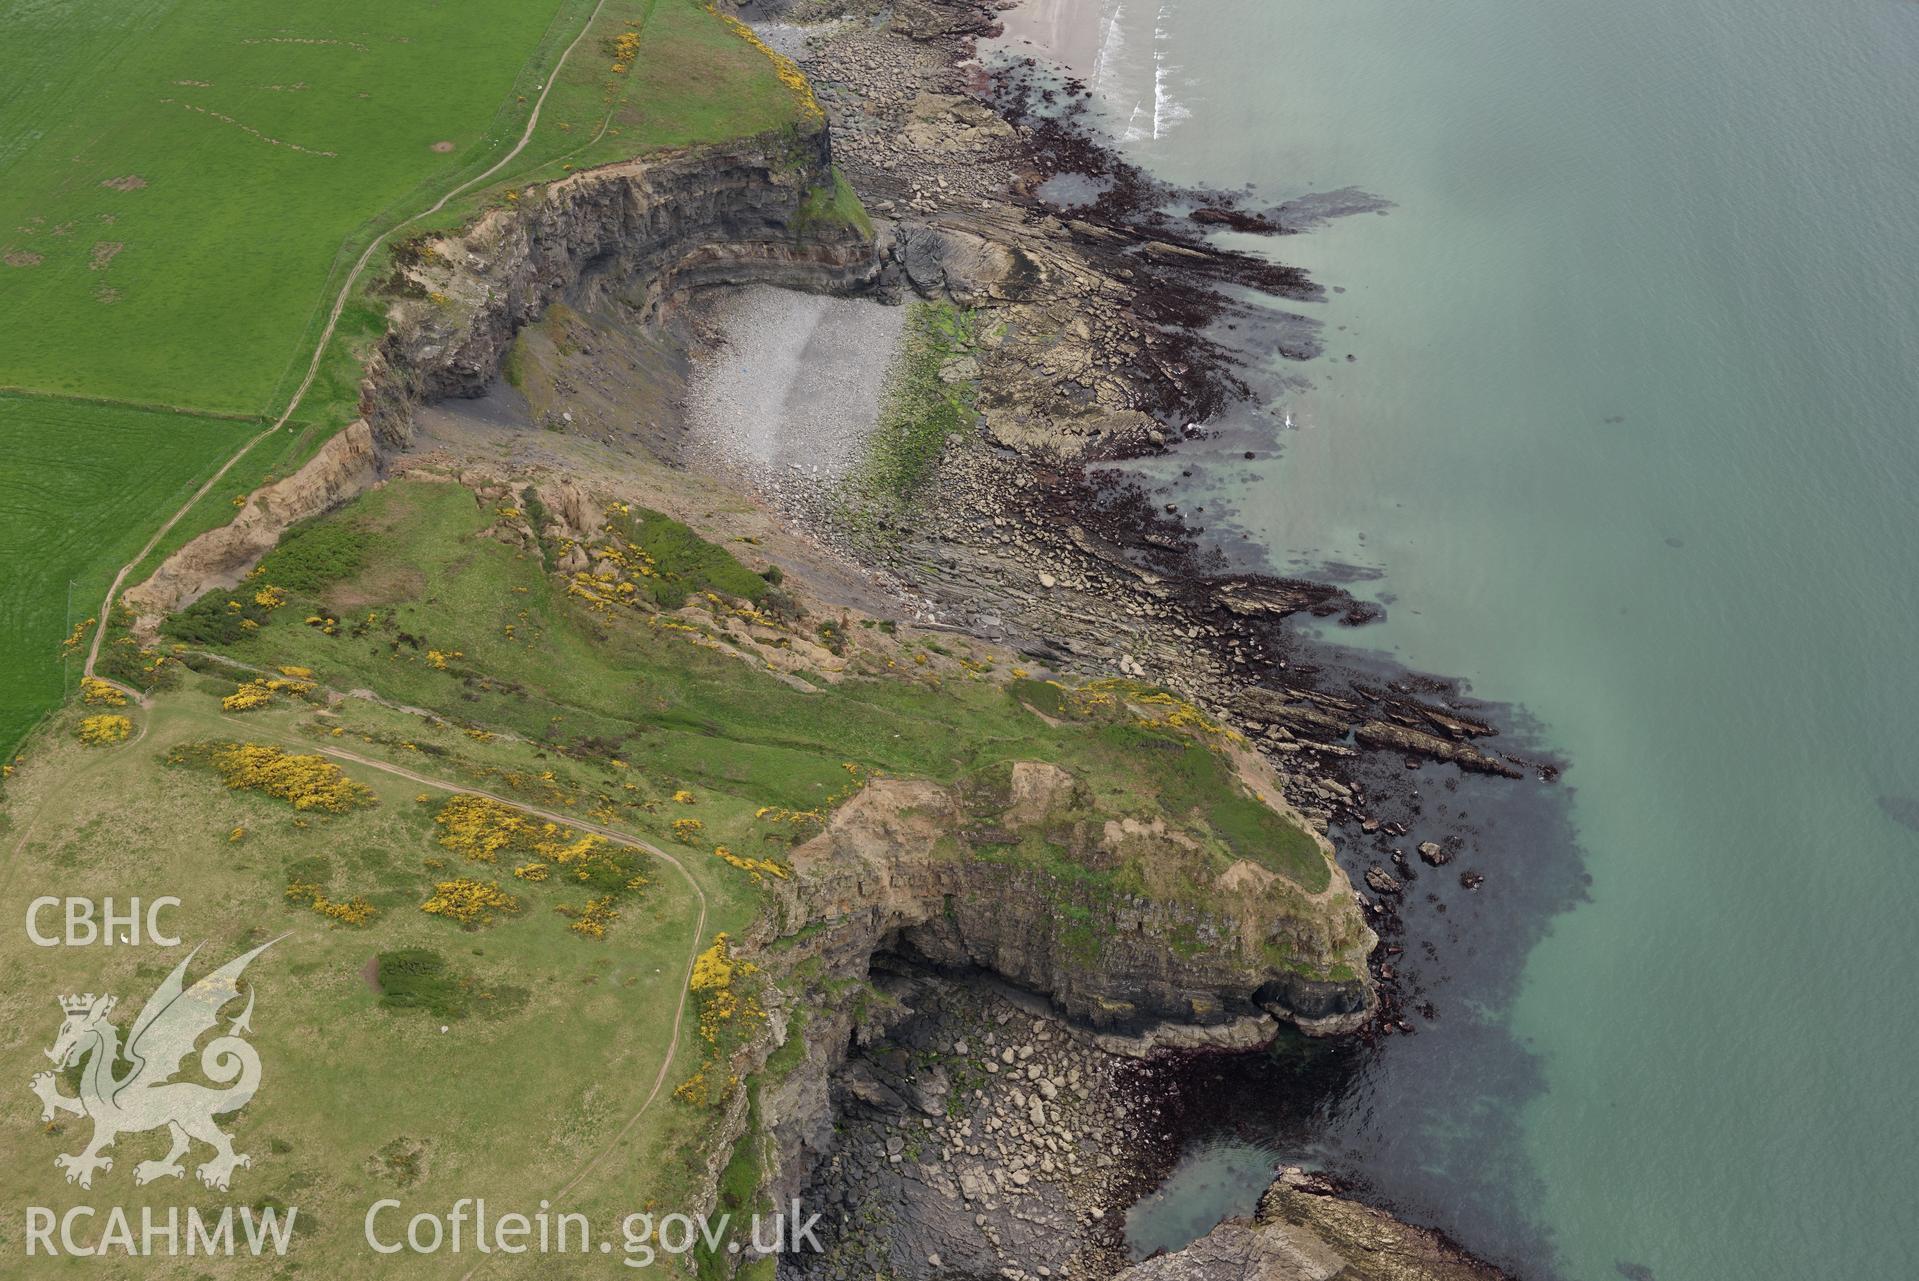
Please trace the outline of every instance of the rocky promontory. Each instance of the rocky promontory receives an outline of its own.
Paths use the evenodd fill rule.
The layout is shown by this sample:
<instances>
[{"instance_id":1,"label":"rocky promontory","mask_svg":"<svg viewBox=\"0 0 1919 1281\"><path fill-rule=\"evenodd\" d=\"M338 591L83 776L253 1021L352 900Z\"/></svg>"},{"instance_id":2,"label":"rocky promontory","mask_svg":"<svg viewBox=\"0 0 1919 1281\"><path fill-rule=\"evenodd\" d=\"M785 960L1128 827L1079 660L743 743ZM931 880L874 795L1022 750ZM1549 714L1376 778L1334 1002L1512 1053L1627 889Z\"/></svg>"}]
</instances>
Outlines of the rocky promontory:
<instances>
[{"instance_id":1,"label":"rocky promontory","mask_svg":"<svg viewBox=\"0 0 1919 1281\"><path fill-rule=\"evenodd\" d=\"M1381 1211L1341 1197L1334 1186L1295 1167L1287 1167L1263 1196L1252 1219L1229 1219L1183 1249L1151 1258L1120 1272L1118 1281L1505 1281L1506 1274L1465 1254L1437 1233L1400 1222Z\"/></svg>"}]
</instances>

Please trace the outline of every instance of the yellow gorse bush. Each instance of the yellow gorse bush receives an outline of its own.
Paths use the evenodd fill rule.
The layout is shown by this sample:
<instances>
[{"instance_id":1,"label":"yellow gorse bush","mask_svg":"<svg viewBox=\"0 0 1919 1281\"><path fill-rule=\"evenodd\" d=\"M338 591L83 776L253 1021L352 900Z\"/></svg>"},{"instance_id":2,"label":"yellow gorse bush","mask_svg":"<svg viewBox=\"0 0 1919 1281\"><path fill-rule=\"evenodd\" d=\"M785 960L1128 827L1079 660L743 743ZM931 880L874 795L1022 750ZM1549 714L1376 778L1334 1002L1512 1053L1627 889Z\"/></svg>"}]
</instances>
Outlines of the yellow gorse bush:
<instances>
[{"instance_id":1,"label":"yellow gorse bush","mask_svg":"<svg viewBox=\"0 0 1919 1281\"><path fill-rule=\"evenodd\" d=\"M629 31L621 34L613 40L612 61L611 70L616 74L624 74L639 52L640 36L638 32Z\"/></svg>"},{"instance_id":2,"label":"yellow gorse bush","mask_svg":"<svg viewBox=\"0 0 1919 1281\"><path fill-rule=\"evenodd\" d=\"M700 1004L700 1035L709 1045L707 1061L674 1091L675 1097L694 1106L703 1106L713 1098L722 1038L728 1031L764 1019L765 1014L745 980L758 973L757 965L734 957L727 933L717 933L711 946L696 957L689 980L689 988ZM739 1083L736 1075L725 1076L724 1091L729 1092Z\"/></svg>"},{"instance_id":3,"label":"yellow gorse bush","mask_svg":"<svg viewBox=\"0 0 1919 1281\"><path fill-rule=\"evenodd\" d=\"M714 848L714 856L734 867L748 872L754 875L756 879L769 875L782 880L790 878L791 874L790 870L781 864L770 860L749 858L734 854L728 847L721 845Z\"/></svg>"},{"instance_id":4,"label":"yellow gorse bush","mask_svg":"<svg viewBox=\"0 0 1919 1281\"><path fill-rule=\"evenodd\" d=\"M649 881L639 871L635 853L596 834L579 832L554 822L541 820L511 805L487 797L463 794L448 798L434 819L441 830L439 843L473 861L494 864L506 853L525 859L512 868L515 879L536 883L556 878L589 885L606 892L579 909L564 907L556 909L574 919L573 930L585 937L601 938L620 914L613 904L621 893L641 890Z\"/></svg>"},{"instance_id":5,"label":"yellow gorse bush","mask_svg":"<svg viewBox=\"0 0 1919 1281\"><path fill-rule=\"evenodd\" d=\"M374 803L371 790L347 777L339 767L318 754L294 754L270 745L224 742L183 745L169 753L169 763L206 763L216 770L230 789L259 791L289 802L297 809L341 812Z\"/></svg>"},{"instance_id":6,"label":"yellow gorse bush","mask_svg":"<svg viewBox=\"0 0 1919 1281\"><path fill-rule=\"evenodd\" d=\"M581 909L559 908L562 914L573 918L568 929L587 938L601 939L605 937L607 927L620 917L613 895L605 895L592 899Z\"/></svg>"},{"instance_id":7,"label":"yellow gorse bush","mask_svg":"<svg viewBox=\"0 0 1919 1281\"><path fill-rule=\"evenodd\" d=\"M75 624L61 645L62 656L69 656L76 652L90 629L98 619L89 617Z\"/></svg>"},{"instance_id":8,"label":"yellow gorse bush","mask_svg":"<svg viewBox=\"0 0 1919 1281\"><path fill-rule=\"evenodd\" d=\"M90 705L105 706L124 706L127 701L125 695L109 682L95 677L83 677L81 684L81 691L84 702Z\"/></svg>"},{"instance_id":9,"label":"yellow gorse bush","mask_svg":"<svg viewBox=\"0 0 1919 1281\"><path fill-rule=\"evenodd\" d=\"M222 710L229 712L241 712L255 710L272 705L274 700L273 694L264 681L256 681L237 686L235 692L222 698Z\"/></svg>"},{"instance_id":10,"label":"yellow gorse bush","mask_svg":"<svg viewBox=\"0 0 1919 1281\"><path fill-rule=\"evenodd\" d=\"M519 911L519 902L503 891L497 883L459 878L436 883L434 895L421 905L422 912L446 917L464 924L492 924L495 912L510 913Z\"/></svg>"},{"instance_id":11,"label":"yellow gorse bush","mask_svg":"<svg viewBox=\"0 0 1919 1281\"><path fill-rule=\"evenodd\" d=\"M771 61L780 80L795 97L802 117L808 123L816 124L825 120L825 113L819 104L805 75L794 62L765 44L749 25L730 15L721 14L709 4L709 11L714 12L733 33L760 52Z\"/></svg>"},{"instance_id":12,"label":"yellow gorse bush","mask_svg":"<svg viewBox=\"0 0 1919 1281\"><path fill-rule=\"evenodd\" d=\"M377 914L377 910L361 896L345 901L336 901L326 898L322 886L307 882L295 881L288 884L284 893L290 901L305 902L315 911L335 923L357 927L364 926Z\"/></svg>"},{"instance_id":13,"label":"yellow gorse bush","mask_svg":"<svg viewBox=\"0 0 1919 1281\"><path fill-rule=\"evenodd\" d=\"M132 724L128 717L115 714L98 714L83 719L78 726L78 736L81 742L88 745L107 745L123 741L130 735Z\"/></svg>"},{"instance_id":14,"label":"yellow gorse bush","mask_svg":"<svg viewBox=\"0 0 1919 1281\"><path fill-rule=\"evenodd\" d=\"M536 864L551 864L572 869L582 881L601 866L626 866L623 860L612 857L604 838L536 818L515 807L488 797L464 794L448 797L434 820L441 830L439 844L477 862L496 862L502 852L532 855Z\"/></svg>"}]
</instances>

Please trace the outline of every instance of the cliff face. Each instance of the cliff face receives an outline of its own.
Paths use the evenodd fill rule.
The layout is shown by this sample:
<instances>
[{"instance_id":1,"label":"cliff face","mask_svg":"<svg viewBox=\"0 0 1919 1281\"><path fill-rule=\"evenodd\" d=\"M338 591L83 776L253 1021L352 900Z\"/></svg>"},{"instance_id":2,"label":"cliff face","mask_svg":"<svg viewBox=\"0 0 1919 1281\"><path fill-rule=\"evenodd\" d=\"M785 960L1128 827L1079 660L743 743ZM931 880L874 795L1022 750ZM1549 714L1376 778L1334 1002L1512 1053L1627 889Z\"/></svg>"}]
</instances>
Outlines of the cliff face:
<instances>
[{"instance_id":1,"label":"cliff face","mask_svg":"<svg viewBox=\"0 0 1919 1281\"><path fill-rule=\"evenodd\" d=\"M835 1078L853 1042L873 1043L888 1034L886 1011L861 1012L845 995L865 982L875 956L884 953L957 971L985 971L1045 998L1063 1015L1100 1031L1098 1046L1111 1053L1140 1056L1161 1048L1247 1049L1269 1042L1283 1020L1317 1035L1348 1031L1369 1017L1376 1000L1364 962L1376 941L1342 872L1321 895L1307 896L1234 865L1219 876L1203 904L1108 891L1068 868L996 855L997 838L1022 827L1042 826L1074 803L1067 771L1043 762L1012 765L1010 786L984 814L977 794L922 780L873 780L834 814L826 830L792 852L793 880L781 883L781 910L759 940L800 988L794 999L804 1012L804 1054L762 1097L762 1118L773 1143L768 1185L780 1197L798 1194L815 1162L832 1150ZM1113 824L1098 838L1140 854L1141 826Z\"/></svg>"},{"instance_id":2,"label":"cliff face","mask_svg":"<svg viewBox=\"0 0 1919 1281\"><path fill-rule=\"evenodd\" d=\"M271 483L254 492L232 522L198 536L165 560L151 578L124 593L122 599L139 617L142 631L149 631L165 616L213 589L231 587L276 544L282 533L295 523L338 507L372 486L380 476L380 455L366 421L356 421L331 439L293 476Z\"/></svg>"},{"instance_id":3,"label":"cliff face","mask_svg":"<svg viewBox=\"0 0 1919 1281\"><path fill-rule=\"evenodd\" d=\"M661 154L573 174L487 212L462 234L409 241L394 249L395 272L373 289L388 305L388 333L367 361L358 421L332 440L297 474L255 493L231 525L202 534L168 559L152 578L127 592L124 599L149 625L212 589L236 583L290 524L337 507L377 481L386 456L408 443L413 406L448 396L478 396L496 378L515 333L560 300L585 310L616 299L648 315L676 293L705 285L767 283L836 293L865 287L878 274L879 262L871 238L847 224L803 216L808 193L832 181L829 138L824 129L806 136L787 133Z\"/></svg>"},{"instance_id":4,"label":"cliff face","mask_svg":"<svg viewBox=\"0 0 1919 1281\"><path fill-rule=\"evenodd\" d=\"M788 924L823 926L833 940L829 964L861 966L875 951L891 950L947 968L987 970L1023 988L1049 996L1063 1015L1103 1031L1138 1034L1160 1024L1220 1026L1248 1019L1272 1032L1271 1020L1290 1021L1313 1033L1345 1032L1364 1020L1371 1008L1372 992L1361 975L1374 940L1343 877L1319 901L1293 894L1236 866L1220 877L1205 908L1139 895L1114 894L1067 871L985 854L968 843L967 832L980 830L978 807L951 790L926 781L880 780L836 812L828 830L795 851ZM992 836L1043 822L1049 806L1065 808L1066 772L1039 761L1014 766L1019 794L987 831ZM1151 839L1149 829L1115 823L1099 839L1104 849ZM1344 965L1355 978L1305 978L1295 966L1325 974Z\"/></svg>"},{"instance_id":5,"label":"cliff face","mask_svg":"<svg viewBox=\"0 0 1919 1281\"><path fill-rule=\"evenodd\" d=\"M848 224L806 219L800 212L808 192L832 182L829 136L823 130L811 135L778 134L721 146L667 153L573 174L513 204L487 212L461 235L411 242L397 252L390 331L371 370L361 410L384 440L404 442L406 406L449 396L478 396L497 376L514 334L560 300L584 311L615 299L646 315L675 293L707 285L763 283L843 293L866 286L879 274L879 260L872 240Z\"/></svg>"}]
</instances>

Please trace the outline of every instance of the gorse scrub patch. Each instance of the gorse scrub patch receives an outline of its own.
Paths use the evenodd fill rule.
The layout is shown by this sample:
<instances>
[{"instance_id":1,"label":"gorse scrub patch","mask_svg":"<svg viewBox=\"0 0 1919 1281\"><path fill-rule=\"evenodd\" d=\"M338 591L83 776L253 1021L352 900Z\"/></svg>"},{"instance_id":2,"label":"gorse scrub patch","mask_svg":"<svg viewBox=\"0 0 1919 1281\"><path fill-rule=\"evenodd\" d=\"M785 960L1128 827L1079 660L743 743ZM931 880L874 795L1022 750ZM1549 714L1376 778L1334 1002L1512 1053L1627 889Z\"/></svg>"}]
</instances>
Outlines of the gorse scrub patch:
<instances>
[{"instance_id":1,"label":"gorse scrub patch","mask_svg":"<svg viewBox=\"0 0 1919 1281\"><path fill-rule=\"evenodd\" d=\"M661 513L644 508L621 504L607 514L606 530L649 561L650 573L641 575L641 586L662 609L678 609L695 592L708 590L758 603L772 585L764 578L745 567L725 549L702 538L688 526Z\"/></svg>"},{"instance_id":2,"label":"gorse scrub patch","mask_svg":"<svg viewBox=\"0 0 1919 1281\"><path fill-rule=\"evenodd\" d=\"M261 571L257 568L246 582L231 590L210 592L184 610L169 617L162 625L162 632L179 641L191 644L220 645L236 642L265 624L273 612L287 603L287 593L276 585L259 583Z\"/></svg>"},{"instance_id":3,"label":"gorse scrub patch","mask_svg":"<svg viewBox=\"0 0 1919 1281\"><path fill-rule=\"evenodd\" d=\"M734 955L727 932L716 933L713 943L696 957L689 979L689 988L699 1006L699 1032L707 1047L705 1060L697 1071L674 1090L675 1097L696 1107L724 1100L738 1084L737 1076L724 1075L729 1048L766 1017L753 981L759 967Z\"/></svg>"},{"instance_id":4,"label":"gorse scrub patch","mask_svg":"<svg viewBox=\"0 0 1919 1281\"><path fill-rule=\"evenodd\" d=\"M619 919L618 902L649 885L646 867L651 861L634 848L538 818L490 797L462 794L447 798L435 817L440 845L474 862L493 863L513 859L512 876L523 882L582 886L596 895L583 906L560 905L555 909L571 919L571 931L585 938L604 938L609 926Z\"/></svg>"},{"instance_id":5,"label":"gorse scrub patch","mask_svg":"<svg viewBox=\"0 0 1919 1281\"><path fill-rule=\"evenodd\" d=\"M91 746L108 745L123 741L130 735L132 727L130 719L123 715L105 713L86 717L79 724L77 732L81 742Z\"/></svg>"},{"instance_id":6,"label":"gorse scrub patch","mask_svg":"<svg viewBox=\"0 0 1919 1281\"><path fill-rule=\"evenodd\" d=\"M801 118L805 123L816 125L824 121L825 113L816 100L810 84L803 73L793 61L765 44L751 27L732 15L722 14L710 2L706 7L721 20L733 34L765 56L772 64L780 81L793 95Z\"/></svg>"},{"instance_id":7,"label":"gorse scrub patch","mask_svg":"<svg viewBox=\"0 0 1919 1281\"><path fill-rule=\"evenodd\" d=\"M81 682L81 691L84 702L90 705L107 706L124 706L127 700L124 694L108 682L94 677L84 677Z\"/></svg>"},{"instance_id":8,"label":"gorse scrub patch","mask_svg":"<svg viewBox=\"0 0 1919 1281\"><path fill-rule=\"evenodd\" d=\"M369 535L353 524L340 522L314 522L298 527L286 534L277 547L262 560L254 577L290 591L311 594L357 574L367 563Z\"/></svg>"},{"instance_id":9,"label":"gorse scrub patch","mask_svg":"<svg viewBox=\"0 0 1919 1281\"><path fill-rule=\"evenodd\" d=\"M229 789L257 791L290 802L296 810L341 813L376 803L371 790L347 777L336 764L317 754L295 754L267 744L214 741L183 744L168 752L168 764L208 768L219 774Z\"/></svg>"},{"instance_id":10,"label":"gorse scrub patch","mask_svg":"<svg viewBox=\"0 0 1919 1281\"><path fill-rule=\"evenodd\" d=\"M468 878L457 878L436 883L433 895L420 906L422 912L447 918L468 926L492 925L500 914L514 914L520 910L519 901L507 893L495 882L484 882Z\"/></svg>"}]
</instances>

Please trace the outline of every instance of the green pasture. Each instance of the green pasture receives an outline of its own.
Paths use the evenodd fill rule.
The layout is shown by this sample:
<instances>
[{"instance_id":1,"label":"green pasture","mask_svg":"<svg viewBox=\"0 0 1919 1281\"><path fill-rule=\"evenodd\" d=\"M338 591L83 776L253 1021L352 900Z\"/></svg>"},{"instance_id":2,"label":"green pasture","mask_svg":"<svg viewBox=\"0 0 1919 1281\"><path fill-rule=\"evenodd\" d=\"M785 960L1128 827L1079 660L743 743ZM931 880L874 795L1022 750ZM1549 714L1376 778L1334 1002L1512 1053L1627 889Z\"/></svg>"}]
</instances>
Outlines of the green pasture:
<instances>
[{"instance_id":1,"label":"green pasture","mask_svg":"<svg viewBox=\"0 0 1919 1281\"><path fill-rule=\"evenodd\" d=\"M114 573L150 536L153 524L178 507L255 430L258 424L50 398L0 394L0 547L5 548L0 581L0 752L10 753L36 720L77 682L81 658L62 659L60 644L73 625L93 615Z\"/></svg>"},{"instance_id":2,"label":"green pasture","mask_svg":"<svg viewBox=\"0 0 1919 1281\"><path fill-rule=\"evenodd\" d=\"M641 1114L671 1039L695 937L699 903L681 875L657 863L602 940L580 938L556 908L579 905L586 893L557 881L529 884L502 867L468 862L440 846L431 814L446 792L350 766L375 803L347 814L300 813L281 799L225 789L209 772L165 763L172 748L214 738L301 747L289 714L222 717L214 699L186 690L133 713L144 735L111 748L82 748L66 730L86 709L72 708L19 784L36 817L25 842L0 872L0 901L18 918L37 894L183 899L167 920L183 941L179 948L36 949L17 928L0 945L16 982L0 1000L12 1037L0 1057L21 1083L43 1068L62 1015L53 995L71 990L114 993L122 1002L121 1032L169 969L198 944L195 978L261 941L285 935L247 971L256 1000L250 1037L264 1064L259 1095L222 1124L252 1161L221 1194L194 1183L191 1169L209 1150L194 1149L186 1177L135 1187L134 1165L164 1152L165 1131L122 1135L91 1191L64 1184L52 1158L84 1146L91 1124L66 1116L49 1128L30 1097L0 1118L1 1185L13 1205L121 1204L131 1208L229 1204L298 1206L294 1244L280 1276L459 1278L472 1259L375 1255L360 1238L366 1207L387 1196L421 1207L479 1193L530 1211L571 1184L564 1201L616 1237L618 1218L648 1200L687 1196L705 1115L674 1102L666 1093L700 1061L692 1017L686 1019L665 1091ZM504 881L519 909L472 928L418 910L440 880L457 875ZM189 1281L264 1274L246 1258L109 1259L106 1275ZM366 899L377 912L364 926L336 925L285 891L292 881L320 885L331 900ZM744 925L746 914L709 890L715 907L699 937ZM63 1261L20 1261L30 1275L58 1272ZM710 858L692 869L715 880L732 871ZM2 1243L18 1259L21 1242L13 1223Z\"/></svg>"},{"instance_id":3,"label":"green pasture","mask_svg":"<svg viewBox=\"0 0 1919 1281\"><path fill-rule=\"evenodd\" d=\"M330 284L379 226L425 207L465 171L512 146L541 77L592 5L585 0L470 0L457 6L365 0L288 0L275 4L184 0L128 6L17 0L4 11L9 67L24 81L0 110L0 307L11 317L32 317L0 351L0 385L257 414L270 413L309 356L308 324L329 298Z\"/></svg>"}]
</instances>

